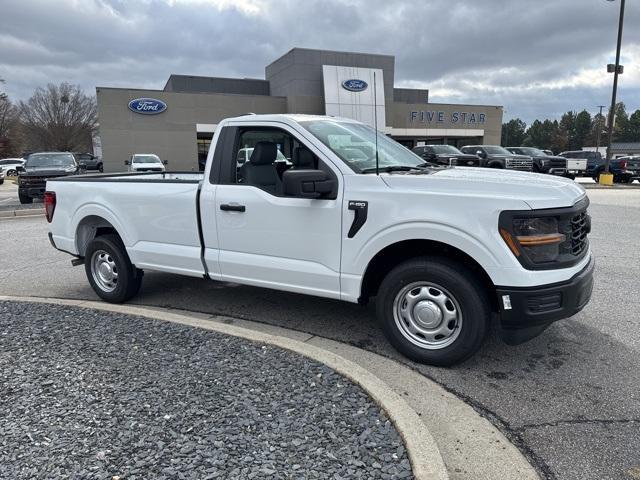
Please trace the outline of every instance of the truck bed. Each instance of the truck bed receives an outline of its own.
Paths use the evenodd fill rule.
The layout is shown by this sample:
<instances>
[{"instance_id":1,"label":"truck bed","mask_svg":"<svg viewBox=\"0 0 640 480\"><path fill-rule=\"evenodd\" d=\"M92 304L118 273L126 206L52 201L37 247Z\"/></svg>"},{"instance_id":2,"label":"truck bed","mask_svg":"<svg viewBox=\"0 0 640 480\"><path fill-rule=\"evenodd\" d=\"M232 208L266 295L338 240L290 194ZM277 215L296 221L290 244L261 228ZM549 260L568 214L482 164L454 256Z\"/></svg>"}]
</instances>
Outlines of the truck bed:
<instances>
[{"instance_id":1,"label":"truck bed","mask_svg":"<svg viewBox=\"0 0 640 480\"><path fill-rule=\"evenodd\" d=\"M201 248L197 209L198 189L204 174L193 172L160 173L151 172L147 173L127 173L80 175L57 179L47 182L47 190L55 191L58 199L55 212L56 222L52 223L52 239L57 247L74 254L82 250L82 239L77 237L80 223L92 218L102 218L107 220L121 236L132 262L139 268L168 271L189 276L203 276L204 272L201 256ZM90 228L98 228L102 225L90 226ZM157 264L159 258L163 264Z\"/></svg>"}]
</instances>

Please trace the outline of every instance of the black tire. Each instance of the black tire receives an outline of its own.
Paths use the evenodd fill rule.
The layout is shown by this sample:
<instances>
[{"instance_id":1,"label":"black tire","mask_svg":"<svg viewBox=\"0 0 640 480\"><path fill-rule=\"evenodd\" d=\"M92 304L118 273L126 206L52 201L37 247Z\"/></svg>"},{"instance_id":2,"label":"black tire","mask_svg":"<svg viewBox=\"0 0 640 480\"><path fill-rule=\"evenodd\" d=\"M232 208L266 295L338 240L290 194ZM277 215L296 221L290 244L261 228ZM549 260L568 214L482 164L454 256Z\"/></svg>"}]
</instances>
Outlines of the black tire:
<instances>
[{"instance_id":1,"label":"black tire","mask_svg":"<svg viewBox=\"0 0 640 480\"><path fill-rule=\"evenodd\" d=\"M420 257L402 263L389 272L380 285L376 301L376 313L385 335L392 345L401 353L416 362L439 366L449 366L463 361L473 355L480 347L487 333L491 316L491 311L485 287L473 272L460 263L445 258L435 257ZM459 306L461 320L453 330L460 329L450 344L431 349L420 346L408 339L396 322L395 305L396 297L416 282L426 282L444 289ZM416 287L412 290L408 290L412 295Z\"/></svg>"},{"instance_id":2,"label":"black tire","mask_svg":"<svg viewBox=\"0 0 640 480\"><path fill-rule=\"evenodd\" d=\"M100 173L103 173L103 164L101 163L99 164L98 165L98 169Z\"/></svg>"},{"instance_id":3,"label":"black tire","mask_svg":"<svg viewBox=\"0 0 640 480\"><path fill-rule=\"evenodd\" d=\"M16 171L13 169L11 169L6 172L6 176L16 176Z\"/></svg>"},{"instance_id":4,"label":"black tire","mask_svg":"<svg viewBox=\"0 0 640 480\"><path fill-rule=\"evenodd\" d=\"M96 237L88 244L85 254L85 270L88 280L96 294L104 300L111 303L122 303L127 301L136 295L140 288L142 280L143 272L139 270L131 263L125 248L119 236L114 234L109 234ZM99 254L99 252L105 252L107 257L114 263L117 273L117 278L114 289L110 291L104 288L95 280L92 271L92 265L94 254Z\"/></svg>"},{"instance_id":5,"label":"black tire","mask_svg":"<svg viewBox=\"0 0 640 480\"><path fill-rule=\"evenodd\" d=\"M19 200L21 204L29 204L33 203L33 198L27 195L25 195L19 192Z\"/></svg>"},{"instance_id":6,"label":"black tire","mask_svg":"<svg viewBox=\"0 0 640 480\"><path fill-rule=\"evenodd\" d=\"M0 179L0 184L1 186L4 182L4 178L2 179Z\"/></svg>"}]
</instances>

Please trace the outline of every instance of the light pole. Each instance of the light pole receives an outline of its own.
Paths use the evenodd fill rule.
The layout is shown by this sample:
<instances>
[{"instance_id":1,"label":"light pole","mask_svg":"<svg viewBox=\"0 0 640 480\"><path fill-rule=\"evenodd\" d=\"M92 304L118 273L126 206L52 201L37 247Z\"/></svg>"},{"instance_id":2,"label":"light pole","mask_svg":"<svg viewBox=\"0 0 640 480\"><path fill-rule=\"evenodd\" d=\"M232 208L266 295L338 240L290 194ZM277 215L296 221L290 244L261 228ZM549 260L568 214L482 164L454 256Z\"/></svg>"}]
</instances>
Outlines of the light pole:
<instances>
[{"instance_id":1,"label":"light pole","mask_svg":"<svg viewBox=\"0 0 640 480\"><path fill-rule=\"evenodd\" d=\"M598 106L599 110L599 113L597 125L597 130L596 149L596 153L599 153L600 142L601 138L602 122L602 110L607 106L605 105L600 105Z\"/></svg>"},{"instance_id":2,"label":"light pole","mask_svg":"<svg viewBox=\"0 0 640 480\"><path fill-rule=\"evenodd\" d=\"M620 9L618 31L616 57L615 65L612 69L608 64L608 72L613 70L614 76L611 105L608 122L608 143L606 157L605 171L604 173L608 175L610 171L610 162L612 154L611 145L612 147L613 126L616 107L616 100L618 76L624 70L620 64L620 55L624 16L625 0L620 0ZM615 0L607 0L611 2Z\"/></svg>"}]
</instances>

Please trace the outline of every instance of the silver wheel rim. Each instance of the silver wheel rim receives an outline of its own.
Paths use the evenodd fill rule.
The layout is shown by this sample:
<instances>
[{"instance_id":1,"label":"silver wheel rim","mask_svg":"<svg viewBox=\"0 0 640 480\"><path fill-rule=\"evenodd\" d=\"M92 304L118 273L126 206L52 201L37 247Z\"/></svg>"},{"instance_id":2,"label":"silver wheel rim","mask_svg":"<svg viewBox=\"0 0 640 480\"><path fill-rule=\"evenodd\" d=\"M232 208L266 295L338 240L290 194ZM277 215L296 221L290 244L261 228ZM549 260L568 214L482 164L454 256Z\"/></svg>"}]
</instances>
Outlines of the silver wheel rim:
<instances>
[{"instance_id":1,"label":"silver wheel rim","mask_svg":"<svg viewBox=\"0 0 640 480\"><path fill-rule=\"evenodd\" d=\"M394 299L393 310L395 324L402 335L412 343L422 349L435 350L444 348L452 344L459 336L463 322L462 312L459 303L451 293L439 285L428 282L414 282L401 289Z\"/></svg>"},{"instance_id":2,"label":"silver wheel rim","mask_svg":"<svg viewBox=\"0 0 640 480\"><path fill-rule=\"evenodd\" d=\"M91 257L91 271L93 279L100 289L106 292L112 292L117 288L118 276L118 270L114 259L109 253L103 250L96 250Z\"/></svg>"}]
</instances>

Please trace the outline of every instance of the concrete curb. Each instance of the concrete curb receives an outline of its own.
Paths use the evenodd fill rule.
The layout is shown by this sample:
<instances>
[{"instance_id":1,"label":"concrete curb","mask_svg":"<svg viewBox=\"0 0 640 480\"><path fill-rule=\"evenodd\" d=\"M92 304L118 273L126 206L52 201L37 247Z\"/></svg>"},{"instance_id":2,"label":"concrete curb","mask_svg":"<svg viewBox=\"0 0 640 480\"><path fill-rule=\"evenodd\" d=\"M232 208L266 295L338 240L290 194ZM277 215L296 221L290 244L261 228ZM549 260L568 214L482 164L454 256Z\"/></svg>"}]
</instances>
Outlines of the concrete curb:
<instances>
[{"instance_id":1,"label":"concrete curb","mask_svg":"<svg viewBox=\"0 0 640 480\"><path fill-rule=\"evenodd\" d=\"M45 214L45 208L37 208L39 209L33 208L35 209L24 209L16 210L0 211L0 219L4 218L23 217L39 216Z\"/></svg>"},{"instance_id":2,"label":"concrete curb","mask_svg":"<svg viewBox=\"0 0 640 480\"><path fill-rule=\"evenodd\" d=\"M326 365L362 387L386 413L397 429L403 439L415 478L419 480L444 480L450 478L437 444L426 426L418 415L402 397L376 376L354 362L322 348L290 338L277 336L245 328L175 313L162 308L152 308L124 305L116 305L90 301L51 299L32 297L0 296L0 300L11 301L46 303L81 307L144 317L200 328L247 339L256 342L266 343L298 353Z\"/></svg>"}]
</instances>

